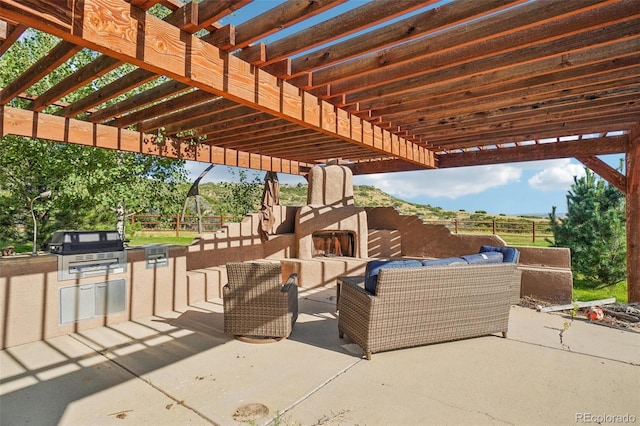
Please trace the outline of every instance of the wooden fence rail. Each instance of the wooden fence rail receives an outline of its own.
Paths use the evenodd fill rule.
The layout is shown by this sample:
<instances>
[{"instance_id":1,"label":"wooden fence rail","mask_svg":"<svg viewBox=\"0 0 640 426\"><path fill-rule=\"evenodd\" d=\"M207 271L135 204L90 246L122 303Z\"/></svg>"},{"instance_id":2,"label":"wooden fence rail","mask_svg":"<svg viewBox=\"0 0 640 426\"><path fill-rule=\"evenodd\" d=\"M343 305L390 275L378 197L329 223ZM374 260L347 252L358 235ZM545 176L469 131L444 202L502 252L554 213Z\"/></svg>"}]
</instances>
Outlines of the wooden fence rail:
<instances>
[{"instance_id":1,"label":"wooden fence rail","mask_svg":"<svg viewBox=\"0 0 640 426\"><path fill-rule=\"evenodd\" d=\"M501 221L497 220L479 221L456 219L448 220L425 220L424 223L443 225L455 233L484 233L526 236L530 235L534 244L538 238L553 237L549 224L538 221ZM181 231L198 232L197 216L185 216L184 221L180 215L168 216L145 214L135 214L130 216L130 224L138 231L144 233L166 233L173 232L178 238ZM204 232L215 232L224 226L226 220L230 220L231 216L216 215L218 216L202 216L202 226Z\"/></svg>"},{"instance_id":2,"label":"wooden fence rail","mask_svg":"<svg viewBox=\"0 0 640 426\"><path fill-rule=\"evenodd\" d=\"M185 216L184 219L179 215L169 216L146 214L134 214L130 216L130 224L137 231L144 233L175 233L175 237L179 237L181 231L198 232L197 216ZM230 219L230 216L216 215L218 216L202 216L202 228L204 232L215 232L223 227L226 219Z\"/></svg>"},{"instance_id":3,"label":"wooden fence rail","mask_svg":"<svg viewBox=\"0 0 640 426\"><path fill-rule=\"evenodd\" d=\"M507 234L524 236L530 235L533 243L535 243L537 238L554 237L549 224L538 221L500 221L496 220L482 221L477 221L457 219L451 219L449 220L425 220L424 222L428 224L436 224L445 226L455 233L487 233L509 235Z\"/></svg>"}]
</instances>

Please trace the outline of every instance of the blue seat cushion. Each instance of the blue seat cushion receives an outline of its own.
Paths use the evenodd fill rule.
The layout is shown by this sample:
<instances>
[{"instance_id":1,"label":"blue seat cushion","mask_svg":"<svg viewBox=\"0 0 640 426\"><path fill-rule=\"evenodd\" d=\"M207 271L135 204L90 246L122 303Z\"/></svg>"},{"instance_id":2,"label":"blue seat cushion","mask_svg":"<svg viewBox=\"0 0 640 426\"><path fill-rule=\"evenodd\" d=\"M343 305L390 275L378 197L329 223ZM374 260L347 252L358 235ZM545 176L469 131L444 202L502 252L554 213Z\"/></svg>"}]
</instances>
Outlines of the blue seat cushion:
<instances>
[{"instance_id":1,"label":"blue seat cushion","mask_svg":"<svg viewBox=\"0 0 640 426\"><path fill-rule=\"evenodd\" d=\"M419 267L422 265L420 261L416 260L372 260L367 263L365 270L365 288L369 293L375 294L379 270L385 268L385 269L392 268L400 268Z\"/></svg>"},{"instance_id":2,"label":"blue seat cushion","mask_svg":"<svg viewBox=\"0 0 640 426\"><path fill-rule=\"evenodd\" d=\"M479 253L495 252L499 252L503 254L503 262L508 263L518 263L520 251L515 248L511 247L481 245Z\"/></svg>"},{"instance_id":3,"label":"blue seat cushion","mask_svg":"<svg viewBox=\"0 0 640 426\"><path fill-rule=\"evenodd\" d=\"M450 257L452 258L435 259L431 259L423 260L422 263L423 266L444 266L463 265L467 265L467 261L459 257Z\"/></svg>"},{"instance_id":4,"label":"blue seat cushion","mask_svg":"<svg viewBox=\"0 0 640 426\"><path fill-rule=\"evenodd\" d=\"M503 259L502 253L496 252L490 253L481 253L469 255L461 256L469 265L478 264L502 263Z\"/></svg>"}]
</instances>

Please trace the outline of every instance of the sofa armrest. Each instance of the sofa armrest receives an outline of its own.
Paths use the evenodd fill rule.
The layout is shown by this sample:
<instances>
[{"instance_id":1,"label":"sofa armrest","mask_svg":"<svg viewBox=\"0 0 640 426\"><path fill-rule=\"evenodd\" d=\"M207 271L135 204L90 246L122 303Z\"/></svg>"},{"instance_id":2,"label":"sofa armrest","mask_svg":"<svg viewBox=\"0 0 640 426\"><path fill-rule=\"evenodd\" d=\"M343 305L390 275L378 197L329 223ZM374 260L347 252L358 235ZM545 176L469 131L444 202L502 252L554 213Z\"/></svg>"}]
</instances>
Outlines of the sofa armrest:
<instances>
[{"instance_id":1,"label":"sofa armrest","mask_svg":"<svg viewBox=\"0 0 640 426\"><path fill-rule=\"evenodd\" d=\"M343 337L345 333L357 344L366 352L368 360L371 356L370 343L370 338L375 307L379 301L378 297L369 293L361 287L354 283L345 282L342 284L338 308L339 310L338 321L339 337Z\"/></svg>"},{"instance_id":2,"label":"sofa armrest","mask_svg":"<svg viewBox=\"0 0 640 426\"><path fill-rule=\"evenodd\" d=\"M281 291L286 292L287 292L291 291L291 287L295 287L297 291L298 286L297 281L297 274L295 273L291 273L293 274L290 274L287 280L283 286L282 287Z\"/></svg>"},{"instance_id":3,"label":"sofa armrest","mask_svg":"<svg viewBox=\"0 0 640 426\"><path fill-rule=\"evenodd\" d=\"M342 283L341 290L341 294L338 307L340 311L343 304L348 304L347 308L353 307L358 309L362 309L369 311L376 296L367 291L361 286L355 283L346 281Z\"/></svg>"},{"instance_id":4,"label":"sofa armrest","mask_svg":"<svg viewBox=\"0 0 640 426\"><path fill-rule=\"evenodd\" d=\"M287 293L287 297L288 311L291 315L291 322L292 328L295 323L297 319L298 315L298 295L297 274L293 273L288 278L286 282L280 290Z\"/></svg>"}]
</instances>

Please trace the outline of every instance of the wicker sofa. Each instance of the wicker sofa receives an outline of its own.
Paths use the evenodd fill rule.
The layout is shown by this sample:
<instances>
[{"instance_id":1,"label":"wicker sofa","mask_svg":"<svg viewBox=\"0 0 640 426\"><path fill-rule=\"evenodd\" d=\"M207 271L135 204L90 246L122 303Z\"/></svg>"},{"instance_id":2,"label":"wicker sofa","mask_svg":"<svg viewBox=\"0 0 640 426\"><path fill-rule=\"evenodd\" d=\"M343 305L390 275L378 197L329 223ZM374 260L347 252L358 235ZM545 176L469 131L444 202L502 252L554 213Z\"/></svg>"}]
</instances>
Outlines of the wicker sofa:
<instances>
[{"instance_id":1,"label":"wicker sofa","mask_svg":"<svg viewBox=\"0 0 640 426\"><path fill-rule=\"evenodd\" d=\"M375 295L360 286L349 282L343 283L338 307L339 311L338 324L340 339L346 335L365 351L368 360L373 353L396 349L481 336L500 332L506 338L516 263L498 263L494 264L472 264L457 266L417 266L378 270Z\"/></svg>"}]
</instances>

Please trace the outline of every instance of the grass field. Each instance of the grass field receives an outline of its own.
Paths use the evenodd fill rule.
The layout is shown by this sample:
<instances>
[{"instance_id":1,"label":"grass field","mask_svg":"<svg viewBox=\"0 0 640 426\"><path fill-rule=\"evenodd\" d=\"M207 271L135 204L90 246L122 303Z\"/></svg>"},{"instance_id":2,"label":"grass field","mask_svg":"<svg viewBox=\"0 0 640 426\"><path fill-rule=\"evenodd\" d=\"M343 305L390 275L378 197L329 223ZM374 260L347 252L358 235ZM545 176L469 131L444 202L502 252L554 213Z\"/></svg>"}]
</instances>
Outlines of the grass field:
<instances>
[{"instance_id":1,"label":"grass field","mask_svg":"<svg viewBox=\"0 0 640 426\"><path fill-rule=\"evenodd\" d=\"M573 295L573 299L577 301L586 301L606 299L608 298L615 297L617 302L627 303L628 299L627 286L627 282L623 281L615 285L604 287L595 287L585 280L575 277L574 276Z\"/></svg>"},{"instance_id":2,"label":"grass field","mask_svg":"<svg viewBox=\"0 0 640 426\"><path fill-rule=\"evenodd\" d=\"M180 237L161 235L141 235L132 237L127 244L130 247L148 245L179 245L183 246L190 245L193 241L197 233L188 233L184 232Z\"/></svg>"}]
</instances>

